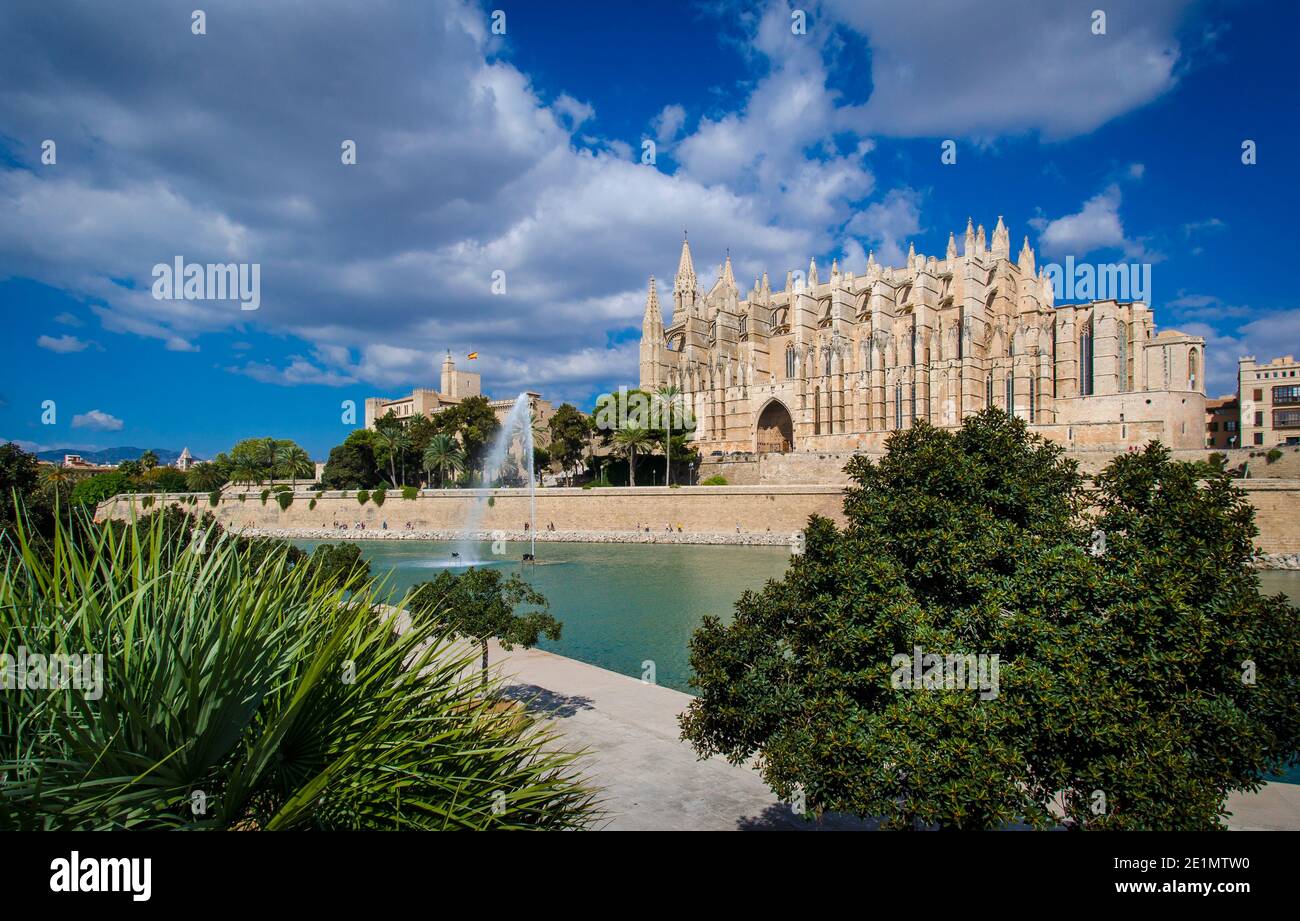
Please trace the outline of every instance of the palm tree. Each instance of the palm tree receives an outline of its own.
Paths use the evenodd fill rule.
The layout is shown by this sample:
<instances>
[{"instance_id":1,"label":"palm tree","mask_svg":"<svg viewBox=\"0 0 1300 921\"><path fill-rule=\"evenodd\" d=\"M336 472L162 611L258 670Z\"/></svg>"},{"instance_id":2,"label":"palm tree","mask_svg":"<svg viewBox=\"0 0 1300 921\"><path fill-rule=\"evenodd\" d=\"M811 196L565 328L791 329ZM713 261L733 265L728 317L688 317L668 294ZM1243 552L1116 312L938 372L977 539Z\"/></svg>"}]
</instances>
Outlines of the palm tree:
<instances>
[{"instance_id":1,"label":"palm tree","mask_svg":"<svg viewBox=\"0 0 1300 921\"><path fill-rule=\"evenodd\" d=\"M679 387L672 385L663 385L655 391L654 398L659 405L665 409L665 415L666 437L664 442L665 458L665 486L671 485L671 449L673 414L675 409L681 401L682 392Z\"/></svg>"},{"instance_id":2,"label":"palm tree","mask_svg":"<svg viewBox=\"0 0 1300 921\"><path fill-rule=\"evenodd\" d=\"M313 476L315 472L315 466L308 453L301 447L295 444L286 449L283 456L284 469L291 477L292 484L296 489L296 480L298 476Z\"/></svg>"},{"instance_id":3,"label":"palm tree","mask_svg":"<svg viewBox=\"0 0 1300 921\"><path fill-rule=\"evenodd\" d=\"M617 431L614 436L615 445L620 454L625 454L629 459L629 485L635 487L635 466L637 452L641 450L649 451L654 443L648 429L637 427L629 427Z\"/></svg>"},{"instance_id":4,"label":"palm tree","mask_svg":"<svg viewBox=\"0 0 1300 921\"><path fill-rule=\"evenodd\" d=\"M156 468L159 464L159 459L157 455L151 448L142 453L139 459L140 464L143 470L148 470Z\"/></svg>"},{"instance_id":5,"label":"palm tree","mask_svg":"<svg viewBox=\"0 0 1300 921\"><path fill-rule=\"evenodd\" d=\"M410 444L403 424L394 417L386 417L376 424L375 430L388 451L391 477L391 481L394 486L401 485L398 481L396 462L398 454L402 453Z\"/></svg>"},{"instance_id":6,"label":"palm tree","mask_svg":"<svg viewBox=\"0 0 1300 921\"><path fill-rule=\"evenodd\" d=\"M268 480L273 481L276 475L277 469L284 460L284 449L275 438L269 437L264 442L265 458Z\"/></svg>"},{"instance_id":7,"label":"palm tree","mask_svg":"<svg viewBox=\"0 0 1300 921\"><path fill-rule=\"evenodd\" d=\"M444 486L447 478L456 476L466 468L468 462L465 453L451 436L444 434L439 434L432 437L423 457L423 468L431 475L437 473L440 487Z\"/></svg>"},{"instance_id":8,"label":"palm tree","mask_svg":"<svg viewBox=\"0 0 1300 921\"><path fill-rule=\"evenodd\" d=\"M73 479L73 475L70 470L60 465L42 465L42 474L46 483L56 485L68 482Z\"/></svg>"},{"instance_id":9,"label":"palm tree","mask_svg":"<svg viewBox=\"0 0 1300 921\"><path fill-rule=\"evenodd\" d=\"M250 484L255 482L261 484L263 469L260 465L246 459L236 462L231 471L231 482Z\"/></svg>"}]
</instances>

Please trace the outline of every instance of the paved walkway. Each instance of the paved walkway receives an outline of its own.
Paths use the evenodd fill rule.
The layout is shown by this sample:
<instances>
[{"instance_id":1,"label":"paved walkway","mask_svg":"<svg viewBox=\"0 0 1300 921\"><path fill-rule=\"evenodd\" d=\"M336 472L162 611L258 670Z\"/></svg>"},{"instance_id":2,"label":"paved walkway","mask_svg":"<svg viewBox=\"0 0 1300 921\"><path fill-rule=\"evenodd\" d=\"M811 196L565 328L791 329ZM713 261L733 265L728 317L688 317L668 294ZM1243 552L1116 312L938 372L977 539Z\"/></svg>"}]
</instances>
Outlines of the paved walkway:
<instances>
[{"instance_id":1,"label":"paved walkway","mask_svg":"<svg viewBox=\"0 0 1300 921\"><path fill-rule=\"evenodd\" d=\"M691 699L688 695L540 650L503 651L493 643L489 658L511 682L506 693L546 713L570 750L587 750L581 767L600 792L608 816L603 828L629 830L705 830L870 828L872 824L837 818L810 823L779 802L752 767L731 765L720 757L699 761L691 747L680 740L677 717ZM1271 783L1257 794L1231 796L1228 801L1232 829L1300 829L1300 785Z\"/></svg>"}]
</instances>

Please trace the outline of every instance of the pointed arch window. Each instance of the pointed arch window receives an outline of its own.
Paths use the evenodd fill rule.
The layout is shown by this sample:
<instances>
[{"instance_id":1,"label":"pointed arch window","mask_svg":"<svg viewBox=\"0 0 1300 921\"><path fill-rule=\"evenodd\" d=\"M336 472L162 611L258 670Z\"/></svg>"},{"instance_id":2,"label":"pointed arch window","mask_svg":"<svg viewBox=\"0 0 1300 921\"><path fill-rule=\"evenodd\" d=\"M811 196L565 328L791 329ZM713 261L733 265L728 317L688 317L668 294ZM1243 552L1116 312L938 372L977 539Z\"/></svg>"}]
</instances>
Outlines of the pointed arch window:
<instances>
[{"instance_id":1,"label":"pointed arch window","mask_svg":"<svg viewBox=\"0 0 1300 921\"><path fill-rule=\"evenodd\" d=\"M1037 381L1032 375L1029 380L1028 393L1028 421L1034 424L1037 420Z\"/></svg>"},{"instance_id":2,"label":"pointed arch window","mask_svg":"<svg viewBox=\"0 0 1300 921\"><path fill-rule=\"evenodd\" d=\"M1005 381L1005 401L1006 411L1008 415L1014 415L1014 374L1013 369L1008 369Z\"/></svg>"},{"instance_id":3,"label":"pointed arch window","mask_svg":"<svg viewBox=\"0 0 1300 921\"><path fill-rule=\"evenodd\" d=\"M814 435L821 435L821 388L817 386L814 390Z\"/></svg>"},{"instance_id":4,"label":"pointed arch window","mask_svg":"<svg viewBox=\"0 0 1300 921\"><path fill-rule=\"evenodd\" d=\"M986 386L985 390L986 404L987 409L994 407L994 376L992 371L989 371L986 376Z\"/></svg>"},{"instance_id":5,"label":"pointed arch window","mask_svg":"<svg viewBox=\"0 0 1300 921\"><path fill-rule=\"evenodd\" d=\"M1195 392L1198 388L1199 366L1198 351L1194 348L1189 351L1189 389Z\"/></svg>"},{"instance_id":6,"label":"pointed arch window","mask_svg":"<svg viewBox=\"0 0 1300 921\"><path fill-rule=\"evenodd\" d=\"M794 379L796 375L796 355L793 345L788 345L785 353L786 365L786 379Z\"/></svg>"}]
</instances>

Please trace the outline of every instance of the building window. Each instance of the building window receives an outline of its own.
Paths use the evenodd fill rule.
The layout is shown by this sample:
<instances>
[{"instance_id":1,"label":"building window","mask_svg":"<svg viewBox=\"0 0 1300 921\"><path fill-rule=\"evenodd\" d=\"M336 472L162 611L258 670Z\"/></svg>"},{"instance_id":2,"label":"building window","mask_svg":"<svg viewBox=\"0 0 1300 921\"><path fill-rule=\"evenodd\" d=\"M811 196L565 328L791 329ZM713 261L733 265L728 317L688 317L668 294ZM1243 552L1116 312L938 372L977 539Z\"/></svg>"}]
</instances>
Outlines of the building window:
<instances>
[{"instance_id":1,"label":"building window","mask_svg":"<svg viewBox=\"0 0 1300 921\"><path fill-rule=\"evenodd\" d=\"M910 386L910 413L912 425L916 425L917 415L916 385L914 380Z\"/></svg>"},{"instance_id":2,"label":"building window","mask_svg":"<svg viewBox=\"0 0 1300 921\"><path fill-rule=\"evenodd\" d=\"M902 387L901 382L896 384L895 403L895 429L902 429Z\"/></svg>"},{"instance_id":3,"label":"building window","mask_svg":"<svg viewBox=\"0 0 1300 921\"><path fill-rule=\"evenodd\" d=\"M1258 446L1263 444L1263 432L1255 432L1253 436L1253 441L1254 445Z\"/></svg>"},{"instance_id":4,"label":"building window","mask_svg":"<svg viewBox=\"0 0 1300 921\"><path fill-rule=\"evenodd\" d=\"M820 387L814 389L814 434L817 435L821 434L821 405L820 398L821 394Z\"/></svg>"},{"instance_id":5,"label":"building window","mask_svg":"<svg viewBox=\"0 0 1300 921\"><path fill-rule=\"evenodd\" d=\"M1255 420L1254 425L1261 428L1264 424L1264 413L1261 411L1257 411L1255 414Z\"/></svg>"},{"instance_id":6,"label":"building window","mask_svg":"<svg viewBox=\"0 0 1300 921\"><path fill-rule=\"evenodd\" d=\"M1083 326L1080 336L1080 396L1092 396L1094 392L1093 345L1093 321L1091 316Z\"/></svg>"},{"instance_id":7,"label":"building window","mask_svg":"<svg viewBox=\"0 0 1300 921\"><path fill-rule=\"evenodd\" d=\"M1014 415L1014 371L1009 368L1005 380L1005 407L1008 415Z\"/></svg>"},{"instance_id":8,"label":"building window","mask_svg":"<svg viewBox=\"0 0 1300 921\"><path fill-rule=\"evenodd\" d=\"M1237 422L1234 420L1229 420L1224 423L1224 428L1225 432L1235 432L1237 429Z\"/></svg>"},{"instance_id":9,"label":"building window","mask_svg":"<svg viewBox=\"0 0 1300 921\"><path fill-rule=\"evenodd\" d=\"M1254 401L1259 402L1263 400L1263 389L1253 389L1253 397Z\"/></svg>"},{"instance_id":10,"label":"building window","mask_svg":"<svg viewBox=\"0 0 1300 921\"><path fill-rule=\"evenodd\" d=\"M1281 405L1300 404L1300 385L1290 385L1288 386L1278 386L1273 388L1272 393L1272 402L1276 405Z\"/></svg>"},{"instance_id":11,"label":"building window","mask_svg":"<svg viewBox=\"0 0 1300 921\"><path fill-rule=\"evenodd\" d=\"M1029 382L1028 397L1029 403L1028 407L1029 419L1028 421L1032 423L1036 422L1036 395L1037 386L1035 378L1031 376Z\"/></svg>"},{"instance_id":12,"label":"building window","mask_svg":"<svg viewBox=\"0 0 1300 921\"><path fill-rule=\"evenodd\" d=\"M910 361L911 365L915 366L917 362L917 333L916 318L914 315L912 318L910 342Z\"/></svg>"},{"instance_id":13,"label":"building window","mask_svg":"<svg viewBox=\"0 0 1300 921\"><path fill-rule=\"evenodd\" d=\"M786 353L786 379L795 379L795 374L796 358L793 346L787 346Z\"/></svg>"},{"instance_id":14,"label":"building window","mask_svg":"<svg viewBox=\"0 0 1300 921\"><path fill-rule=\"evenodd\" d=\"M1199 365L1198 353L1196 349L1192 349L1189 353L1189 389L1194 391L1198 389Z\"/></svg>"},{"instance_id":15,"label":"building window","mask_svg":"<svg viewBox=\"0 0 1300 921\"><path fill-rule=\"evenodd\" d=\"M986 407L992 408L994 404L994 387L993 374L991 371L986 374Z\"/></svg>"},{"instance_id":16,"label":"building window","mask_svg":"<svg viewBox=\"0 0 1300 921\"><path fill-rule=\"evenodd\" d=\"M1300 428L1300 409L1288 409L1286 410L1275 410L1273 413L1273 424L1274 428Z\"/></svg>"}]
</instances>

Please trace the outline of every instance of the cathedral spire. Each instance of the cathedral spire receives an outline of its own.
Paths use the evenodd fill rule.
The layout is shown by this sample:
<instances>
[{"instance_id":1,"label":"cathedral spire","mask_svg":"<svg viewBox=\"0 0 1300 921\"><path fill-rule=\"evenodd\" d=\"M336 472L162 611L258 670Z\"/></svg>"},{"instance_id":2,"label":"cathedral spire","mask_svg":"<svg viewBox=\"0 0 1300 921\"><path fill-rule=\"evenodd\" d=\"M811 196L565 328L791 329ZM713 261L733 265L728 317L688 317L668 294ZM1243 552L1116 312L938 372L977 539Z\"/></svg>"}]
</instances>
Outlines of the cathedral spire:
<instances>
[{"instance_id":1,"label":"cathedral spire","mask_svg":"<svg viewBox=\"0 0 1300 921\"><path fill-rule=\"evenodd\" d=\"M721 279L724 287L731 289L736 289L736 284L730 257L728 249L721 275Z\"/></svg>"},{"instance_id":2,"label":"cathedral spire","mask_svg":"<svg viewBox=\"0 0 1300 921\"><path fill-rule=\"evenodd\" d=\"M1002 215L998 215L998 220L992 235L992 254L996 257L1006 258L1009 259L1010 251L1009 233L1003 221Z\"/></svg>"},{"instance_id":3,"label":"cathedral spire","mask_svg":"<svg viewBox=\"0 0 1300 921\"><path fill-rule=\"evenodd\" d=\"M662 325L662 316L660 304L657 293L655 279L653 275L649 278L648 292L643 320L643 329L654 324Z\"/></svg>"},{"instance_id":4,"label":"cathedral spire","mask_svg":"<svg viewBox=\"0 0 1300 921\"><path fill-rule=\"evenodd\" d=\"M1035 270L1035 261L1033 252L1029 245L1028 238L1026 235L1019 255L1018 264L1023 274L1029 277L1034 276Z\"/></svg>"},{"instance_id":5,"label":"cathedral spire","mask_svg":"<svg viewBox=\"0 0 1300 921\"><path fill-rule=\"evenodd\" d=\"M957 250L954 233L950 231L950 235L946 252L946 258L949 260L954 260L957 255Z\"/></svg>"},{"instance_id":6,"label":"cathedral spire","mask_svg":"<svg viewBox=\"0 0 1300 921\"><path fill-rule=\"evenodd\" d=\"M693 309L697 296L697 280L688 241L684 232L684 237L678 269L674 285L674 318L681 316L683 310L689 311Z\"/></svg>"},{"instance_id":7,"label":"cathedral spire","mask_svg":"<svg viewBox=\"0 0 1300 921\"><path fill-rule=\"evenodd\" d=\"M985 253L987 248L986 241L986 236L984 226L982 223L977 227L975 240L977 252L981 255Z\"/></svg>"},{"instance_id":8,"label":"cathedral spire","mask_svg":"<svg viewBox=\"0 0 1300 921\"><path fill-rule=\"evenodd\" d=\"M816 287L819 283L815 259L814 256L810 261L807 283L809 288Z\"/></svg>"},{"instance_id":9,"label":"cathedral spire","mask_svg":"<svg viewBox=\"0 0 1300 921\"><path fill-rule=\"evenodd\" d=\"M907 258L907 266L909 270L913 269L916 261L916 256L914 244L909 241L909 248Z\"/></svg>"},{"instance_id":10,"label":"cathedral spire","mask_svg":"<svg viewBox=\"0 0 1300 921\"><path fill-rule=\"evenodd\" d=\"M972 257L975 253L975 247L976 239L972 219L968 216L968 223L965 233L963 255Z\"/></svg>"}]
</instances>

